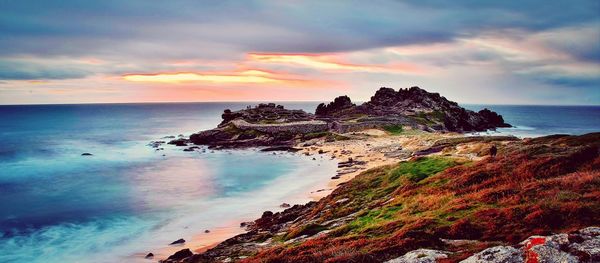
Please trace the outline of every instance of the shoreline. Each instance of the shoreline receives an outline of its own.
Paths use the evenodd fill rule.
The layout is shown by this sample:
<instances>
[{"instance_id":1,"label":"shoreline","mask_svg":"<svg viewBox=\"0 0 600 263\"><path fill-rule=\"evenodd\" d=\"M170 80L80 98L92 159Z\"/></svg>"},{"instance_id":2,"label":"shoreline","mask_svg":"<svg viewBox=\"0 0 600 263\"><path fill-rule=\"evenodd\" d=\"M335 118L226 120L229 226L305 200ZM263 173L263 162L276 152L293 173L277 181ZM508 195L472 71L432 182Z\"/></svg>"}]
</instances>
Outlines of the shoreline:
<instances>
[{"instance_id":1,"label":"shoreline","mask_svg":"<svg viewBox=\"0 0 600 263\"><path fill-rule=\"evenodd\" d=\"M320 162L319 164L308 167L300 167L300 169L294 169L275 179L267 185L261 190L253 190L235 198L247 198L251 199L256 203L252 204L262 207L244 212L244 215L232 218L227 223L217 224L217 227L207 228L208 234L202 228L190 234L191 238L183 238L187 241L183 244L171 245L166 245L143 252L135 252L124 258L126 259L138 262L155 262L158 260L164 260L177 251L188 248L195 253L201 253L214 247L228 239L247 232L246 228L240 226L241 223L250 222L261 216L262 212L266 210L274 212L281 212L287 208L280 205L286 202L292 206L296 204L304 204L314 200L311 193L328 186L333 168L338 163L334 160L330 160L325 158L313 160L299 153L278 152L273 155L280 155L284 158L296 159L303 158L297 162ZM290 184L290 179L298 178L298 183L303 183L308 184L301 187L289 189L284 192L280 191L264 192L266 190L280 188ZM274 154L269 152L261 152L251 148L239 149L243 151L251 150L256 152L252 154L262 154L269 155ZM312 179L307 181L300 177L304 174L311 174ZM151 258L144 258L150 252L155 255ZM222 203L228 203L227 198L220 201ZM236 151L237 149L226 149L226 151ZM262 198L256 198L259 194Z\"/></svg>"},{"instance_id":2,"label":"shoreline","mask_svg":"<svg viewBox=\"0 0 600 263\"><path fill-rule=\"evenodd\" d=\"M349 181L362 172L378 167L395 164L399 162L409 160L414 152L428 148L436 141L442 139L468 137L464 134L456 133L429 133L416 130L409 130L404 134L394 135L378 129L369 129L359 132L344 133L351 139L340 141L328 142L321 138L295 144L293 147L301 150L295 153L289 153L292 158L304 157L311 158L315 161L320 161L320 159L333 160L339 165L339 163L346 162L350 159L359 164L348 168L337 168L334 174L330 174L321 183L303 191L300 196L292 194L282 202L292 205L297 204L303 205L310 201L318 201L328 196L342 184ZM219 231L210 230L210 233L197 233L192 236L196 237L179 246L168 246L159 250L152 259L164 259L181 249L188 248L195 253L202 253L233 237L249 232L238 224L242 222L252 222L261 216L249 218L238 218L227 225L219 227ZM305 202L294 202L290 200L293 196L297 199L305 199ZM269 210L275 212L280 212L286 209L277 205L277 209ZM406 156L398 156L398 152L404 152ZM206 244L207 237L211 243ZM143 258L145 255L136 254Z\"/></svg>"}]
</instances>

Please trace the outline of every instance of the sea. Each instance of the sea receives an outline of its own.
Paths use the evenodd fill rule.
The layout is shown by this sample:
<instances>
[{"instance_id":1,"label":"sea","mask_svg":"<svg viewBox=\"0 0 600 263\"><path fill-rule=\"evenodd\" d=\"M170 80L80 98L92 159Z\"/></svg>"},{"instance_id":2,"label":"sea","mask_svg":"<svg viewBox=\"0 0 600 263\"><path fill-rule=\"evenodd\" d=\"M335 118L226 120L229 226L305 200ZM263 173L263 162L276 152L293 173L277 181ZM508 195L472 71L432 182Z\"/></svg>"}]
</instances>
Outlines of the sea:
<instances>
[{"instance_id":1,"label":"sea","mask_svg":"<svg viewBox=\"0 0 600 263\"><path fill-rule=\"evenodd\" d=\"M263 211L281 211L281 203L300 204L310 201L310 194L326 187L337 166L336 161L293 153L268 153L255 149L215 151L203 148L192 152L183 152L181 147L162 145L158 150L148 145L152 141L168 141L171 137L186 136L198 131L215 127L224 109L241 109L257 103L174 103L46 105L22 105L0 106L0 262L155 262L161 257L190 245L205 246L215 242L215 233L232 234L241 231L239 223L260 217ZM523 106L501 105L462 105L473 110L488 108L498 112L514 127L481 134L510 134L521 137L533 137L554 134L581 134L600 131L600 106ZM318 102L281 102L287 108L314 111ZM184 238L188 245L169 246L170 242ZM157 256L149 261L143 257L151 251Z\"/></svg>"}]
</instances>

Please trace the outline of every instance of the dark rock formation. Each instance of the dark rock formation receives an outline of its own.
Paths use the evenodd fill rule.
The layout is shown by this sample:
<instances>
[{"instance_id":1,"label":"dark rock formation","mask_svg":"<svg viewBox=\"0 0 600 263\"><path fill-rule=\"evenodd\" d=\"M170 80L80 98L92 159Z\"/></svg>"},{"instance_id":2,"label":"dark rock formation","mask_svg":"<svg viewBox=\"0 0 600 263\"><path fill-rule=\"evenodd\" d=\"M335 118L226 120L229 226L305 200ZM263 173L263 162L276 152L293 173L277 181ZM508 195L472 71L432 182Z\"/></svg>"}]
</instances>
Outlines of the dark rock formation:
<instances>
[{"instance_id":1,"label":"dark rock formation","mask_svg":"<svg viewBox=\"0 0 600 263\"><path fill-rule=\"evenodd\" d=\"M352 103L350 98L347 96L341 96L334 99L334 101L327 104L323 103L319 104L316 109L315 114L318 116L334 116L344 114L345 110L352 110L356 105Z\"/></svg>"},{"instance_id":2,"label":"dark rock formation","mask_svg":"<svg viewBox=\"0 0 600 263\"><path fill-rule=\"evenodd\" d=\"M82 153L81 156L91 156L94 154L88 153Z\"/></svg>"},{"instance_id":3,"label":"dark rock formation","mask_svg":"<svg viewBox=\"0 0 600 263\"><path fill-rule=\"evenodd\" d=\"M153 258L154 256L154 254L153 253L149 253L144 257L148 259L150 258Z\"/></svg>"},{"instance_id":4,"label":"dark rock formation","mask_svg":"<svg viewBox=\"0 0 600 263\"><path fill-rule=\"evenodd\" d=\"M293 152L297 152L302 150L303 149L286 146L275 146L273 147L269 147L261 149L262 152L271 152L276 151Z\"/></svg>"},{"instance_id":5,"label":"dark rock formation","mask_svg":"<svg viewBox=\"0 0 600 263\"><path fill-rule=\"evenodd\" d=\"M265 146L274 147L284 146L288 147L300 142L322 137L326 137L328 141L345 139L335 133L342 133L373 128L383 128L391 126L406 126L427 131L452 131L459 132L482 131L499 127L509 127L500 115L487 109L475 112L462 108L455 102L450 101L436 93L430 93L417 87L413 87L409 89L401 89L397 91L390 88L380 88L369 101L358 106L352 103L348 96L337 97L334 101L328 104L321 103L316 110L316 116L300 110L290 110L274 103L262 104L237 111L225 110L222 115L223 121L214 129L192 134L189 139L180 137L168 143L180 146L185 146L190 142L194 144L228 148Z\"/></svg>"},{"instance_id":6,"label":"dark rock formation","mask_svg":"<svg viewBox=\"0 0 600 263\"><path fill-rule=\"evenodd\" d=\"M175 241L174 240L171 244L170 242L170 245L181 244L185 243L186 241L183 239L179 239Z\"/></svg>"},{"instance_id":7,"label":"dark rock formation","mask_svg":"<svg viewBox=\"0 0 600 263\"><path fill-rule=\"evenodd\" d=\"M183 249L168 257L167 262L181 260L189 257L193 255L193 254L190 249L186 249Z\"/></svg>"},{"instance_id":8,"label":"dark rock formation","mask_svg":"<svg viewBox=\"0 0 600 263\"><path fill-rule=\"evenodd\" d=\"M220 125L225 125L235 119L241 119L246 121L249 123L282 123L298 121L304 121L313 119L312 115L302 110L293 110L285 109L284 106L273 103L262 103L254 107L249 106L245 109L237 111L231 111L230 109L226 109L222 115L223 120Z\"/></svg>"},{"instance_id":9,"label":"dark rock formation","mask_svg":"<svg viewBox=\"0 0 600 263\"><path fill-rule=\"evenodd\" d=\"M177 138L179 139L175 139L168 142L168 144L174 145L177 146L186 146L188 142L188 140L184 138Z\"/></svg>"},{"instance_id":10,"label":"dark rock formation","mask_svg":"<svg viewBox=\"0 0 600 263\"><path fill-rule=\"evenodd\" d=\"M372 116L392 116L397 115L408 116L420 123L425 124L430 126L434 124L442 124L445 129L449 131L467 132L470 131L482 131L499 127L510 127L510 125L506 124L500 115L487 109L482 110L478 113L462 108L455 102L449 100L437 93L430 93L417 87L412 87L409 89L401 89L397 91L389 88L382 88L378 90L371 100L358 107L357 111Z\"/></svg>"},{"instance_id":11,"label":"dark rock formation","mask_svg":"<svg viewBox=\"0 0 600 263\"><path fill-rule=\"evenodd\" d=\"M483 108L485 109L479 111L478 113L486 120L492 125L496 127L510 127L512 126L506 123L505 124L503 117L495 112L492 111L486 108Z\"/></svg>"}]
</instances>

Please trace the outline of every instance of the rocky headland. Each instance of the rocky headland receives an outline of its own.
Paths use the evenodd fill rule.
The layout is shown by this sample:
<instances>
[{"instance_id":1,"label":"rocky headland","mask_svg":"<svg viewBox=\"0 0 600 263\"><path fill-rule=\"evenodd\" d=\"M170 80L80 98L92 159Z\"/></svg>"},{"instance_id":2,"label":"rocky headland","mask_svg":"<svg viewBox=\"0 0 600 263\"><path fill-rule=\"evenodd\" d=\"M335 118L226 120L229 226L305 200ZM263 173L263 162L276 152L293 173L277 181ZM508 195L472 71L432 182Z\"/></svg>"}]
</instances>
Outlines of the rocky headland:
<instances>
[{"instance_id":1,"label":"rocky headland","mask_svg":"<svg viewBox=\"0 0 600 263\"><path fill-rule=\"evenodd\" d=\"M289 110L274 104L264 104L239 111L226 110L223 115L223 122L215 129L194 134L189 139L179 138L170 143L178 145L200 144L218 148L263 146L265 150L287 150L319 158L334 158L338 160L338 173L332 176L329 187L313 193L315 201L306 204L286 205L278 212L266 211L256 221L240 223L247 232L228 239L213 247L196 252L185 249L163 262L509 262L599 262L600 255L600 132L578 136L560 135L521 139L510 136L464 136L461 132L484 130L507 126L501 116L489 110L469 111L440 96L417 88L394 90L382 87L369 101L357 106L346 96L338 97L332 103L319 105L315 114Z\"/></svg>"},{"instance_id":2,"label":"rocky headland","mask_svg":"<svg viewBox=\"0 0 600 263\"><path fill-rule=\"evenodd\" d=\"M222 121L217 128L190 135L189 139L180 138L169 143L182 146L188 143L224 148L267 146L292 146L299 142L321 137L326 137L330 140L342 140L346 138L338 134L374 128L398 129L403 127L431 132L464 132L483 131L500 127L510 127L503 119L501 115L487 109L475 112L462 108L455 102L450 101L436 93L430 93L417 87L406 89L401 89L397 91L390 88L380 88L370 100L358 106L352 103L349 97L343 96L336 98L329 104L320 104L313 115L302 110L291 110L272 103L259 105L236 111L226 109L222 115Z\"/></svg>"}]
</instances>

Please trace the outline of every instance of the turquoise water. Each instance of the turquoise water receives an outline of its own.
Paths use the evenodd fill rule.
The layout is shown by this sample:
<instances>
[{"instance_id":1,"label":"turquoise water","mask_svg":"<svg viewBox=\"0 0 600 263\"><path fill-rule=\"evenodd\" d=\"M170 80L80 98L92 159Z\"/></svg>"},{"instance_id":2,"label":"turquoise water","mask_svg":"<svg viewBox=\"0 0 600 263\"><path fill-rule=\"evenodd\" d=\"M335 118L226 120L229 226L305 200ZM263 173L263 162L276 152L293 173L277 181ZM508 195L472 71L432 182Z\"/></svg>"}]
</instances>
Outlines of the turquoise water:
<instances>
[{"instance_id":1,"label":"turquoise water","mask_svg":"<svg viewBox=\"0 0 600 263\"><path fill-rule=\"evenodd\" d=\"M183 152L181 148L165 145L162 152L147 146L149 141L172 135L185 134L213 127L220 121L220 114L224 108L244 108L245 104L203 104L62 105L42 106L0 106L0 136L3 145L0 151L0 262L103 262L127 260L144 260L131 255L146 253L164 247L174 240L181 238L188 240L205 229L214 229L224 225L239 224L239 220L256 218L265 210L277 210L282 202L306 203L306 194L325 184L336 168L334 162L322 160L314 161L304 156L289 154L276 155L250 150ZM91 152L94 156L80 156L85 152Z\"/></svg>"},{"instance_id":2,"label":"turquoise water","mask_svg":"<svg viewBox=\"0 0 600 263\"><path fill-rule=\"evenodd\" d=\"M335 162L292 154L275 155L254 150L183 152L180 147L166 146L164 151L157 151L146 144L163 137L190 133L214 127L220 122L220 115L225 108L237 109L246 107L247 103L181 103L174 104L39 105L35 106L0 106L0 217L0 262L89 262L146 261L139 256L162 248L172 241L181 238L189 240L204 230L239 224L240 220L257 218L265 210L278 210L279 203L304 203L308 192L321 188L336 169ZM504 115L505 120L517 127L498 131L524 137L560 133L580 134L600 130L600 107L584 107L465 105L476 111L486 106ZM300 108L313 111L317 103L283 103L289 108ZM94 156L80 156L87 151Z\"/></svg>"}]
</instances>

